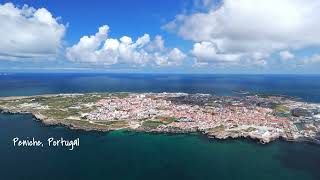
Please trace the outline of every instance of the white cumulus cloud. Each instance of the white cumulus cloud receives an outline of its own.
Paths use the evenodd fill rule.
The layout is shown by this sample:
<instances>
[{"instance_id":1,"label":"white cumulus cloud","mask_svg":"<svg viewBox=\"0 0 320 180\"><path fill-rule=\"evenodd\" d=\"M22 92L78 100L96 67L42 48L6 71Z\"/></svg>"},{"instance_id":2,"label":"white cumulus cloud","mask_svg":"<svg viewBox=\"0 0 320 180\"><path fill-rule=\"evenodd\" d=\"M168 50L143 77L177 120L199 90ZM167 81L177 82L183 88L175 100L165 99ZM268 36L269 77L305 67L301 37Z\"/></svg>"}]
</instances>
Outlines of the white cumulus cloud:
<instances>
[{"instance_id":1,"label":"white cumulus cloud","mask_svg":"<svg viewBox=\"0 0 320 180\"><path fill-rule=\"evenodd\" d=\"M20 8L11 3L4 4L0 4L0 60L36 59L39 58L55 58L62 47L62 42L65 32L65 26L58 21L47 9L43 8L36 9L25 5Z\"/></svg>"},{"instance_id":2,"label":"white cumulus cloud","mask_svg":"<svg viewBox=\"0 0 320 180\"><path fill-rule=\"evenodd\" d=\"M167 29L174 30L182 37L195 42L192 52L198 59L203 59L207 61L211 59L230 61L236 60L239 54L245 55L240 58L249 58L254 61L254 54L262 54L267 57L274 52L285 51L281 53L289 59L293 57L288 53L283 53L287 50L293 50L306 48L312 46L320 46L320 1L310 0L224 0L220 6L216 7L212 7L206 12L199 12L186 15L186 14L177 15L175 19L163 27Z\"/></svg>"},{"instance_id":3,"label":"white cumulus cloud","mask_svg":"<svg viewBox=\"0 0 320 180\"><path fill-rule=\"evenodd\" d=\"M308 57L304 57L303 59L303 63L307 64L310 63L320 63L320 54L314 54Z\"/></svg>"},{"instance_id":4,"label":"white cumulus cloud","mask_svg":"<svg viewBox=\"0 0 320 180\"><path fill-rule=\"evenodd\" d=\"M86 63L100 64L109 65L117 64L138 65L144 66L149 64L162 66L167 65L179 65L187 57L182 51L177 48L169 49L164 47L164 41L161 36L156 36L153 41L148 34L144 34L135 41L134 42L130 36L124 36L119 39L109 38L108 33L109 27L106 25L100 27L98 32L94 35L88 36L83 36L78 43L66 49L66 57L70 60L75 62Z\"/></svg>"},{"instance_id":5,"label":"white cumulus cloud","mask_svg":"<svg viewBox=\"0 0 320 180\"><path fill-rule=\"evenodd\" d=\"M284 51L280 51L279 54L282 60L289 60L294 58L296 56L290 52L286 50Z\"/></svg>"},{"instance_id":6,"label":"white cumulus cloud","mask_svg":"<svg viewBox=\"0 0 320 180\"><path fill-rule=\"evenodd\" d=\"M242 56L241 54L233 54L219 53L217 52L217 48L215 44L211 42L203 41L204 42L196 43L193 45L193 49L191 51L192 55L198 59L198 61L211 62L230 62L239 61Z\"/></svg>"},{"instance_id":7,"label":"white cumulus cloud","mask_svg":"<svg viewBox=\"0 0 320 180\"><path fill-rule=\"evenodd\" d=\"M187 57L182 51L177 48L173 48L172 50L167 53L169 54L164 55L158 54L160 53L155 53L152 58L153 58L157 66L158 65L163 66L180 65L185 58Z\"/></svg>"}]
</instances>

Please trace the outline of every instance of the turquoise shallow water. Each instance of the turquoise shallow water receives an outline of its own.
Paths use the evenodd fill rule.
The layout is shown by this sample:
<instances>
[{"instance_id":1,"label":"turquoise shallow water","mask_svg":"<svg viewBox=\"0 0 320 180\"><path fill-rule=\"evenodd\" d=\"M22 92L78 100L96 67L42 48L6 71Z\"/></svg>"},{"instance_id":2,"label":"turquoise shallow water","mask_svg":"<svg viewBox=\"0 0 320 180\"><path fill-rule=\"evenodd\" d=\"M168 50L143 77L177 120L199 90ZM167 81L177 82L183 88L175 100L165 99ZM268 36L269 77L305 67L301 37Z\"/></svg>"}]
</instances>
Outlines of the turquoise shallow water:
<instances>
[{"instance_id":1,"label":"turquoise shallow water","mask_svg":"<svg viewBox=\"0 0 320 180\"><path fill-rule=\"evenodd\" d=\"M248 140L228 140L222 141L210 140L201 135L174 135L138 133L119 131L109 133L87 132L70 130L62 127L48 127L32 119L32 115L18 115L0 114L0 179L53 179L118 179L122 180L143 179L184 179L188 180L199 179L219 179L235 180L240 179L251 180L262 179L287 180L320 180L319 164L320 160L320 146L303 143L291 143L279 141L264 145ZM104 75L54 74L44 75L31 74L19 75L0 77L0 96L76 92L119 91L136 91L140 92L151 91L160 92L164 91L201 92L214 92L220 95L232 95L232 90L236 88L257 91L294 95L306 100L319 102L320 82L320 77L270 76L246 76L242 77L232 76L188 76L176 75L172 77L165 75ZM23 138L32 137L45 141L50 137L70 139L80 138L80 146L73 151L61 147L25 148L13 147L12 140L15 137Z\"/></svg>"}]
</instances>

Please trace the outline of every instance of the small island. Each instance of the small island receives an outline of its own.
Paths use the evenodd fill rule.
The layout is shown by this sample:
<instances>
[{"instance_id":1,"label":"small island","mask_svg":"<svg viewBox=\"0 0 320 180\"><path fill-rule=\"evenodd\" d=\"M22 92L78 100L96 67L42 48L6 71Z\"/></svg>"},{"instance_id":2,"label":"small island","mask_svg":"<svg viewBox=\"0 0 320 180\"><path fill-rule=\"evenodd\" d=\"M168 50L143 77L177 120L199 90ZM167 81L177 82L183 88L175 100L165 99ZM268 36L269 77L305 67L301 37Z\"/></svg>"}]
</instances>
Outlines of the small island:
<instances>
[{"instance_id":1,"label":"small island","mask_svg":"<svg viewBox=\"0 0 320 180\"><path fill-rule=\"evenodd\" d=\"M263 143L267 143L279 138L290 141L309 141L319 143L318 137L320 130L320 104L311 103L307 103L291 97L276 95L256 94L252 94L240 96L219 96L208 94L164 93L132 93L120 92L118 93L97 93L75 94L61 94L29 96L7 97L0 98L0 111L3 113L31 113L36 119L41 121L47 125L60 125L68 127L72 129L78 129L90 131L108 131L124 129L132 131L138 131L160 133L190 133L195 132L204 134L211 138L223 139L230 138L249 138L258 140Z\"/></svg>"}]
</instances>

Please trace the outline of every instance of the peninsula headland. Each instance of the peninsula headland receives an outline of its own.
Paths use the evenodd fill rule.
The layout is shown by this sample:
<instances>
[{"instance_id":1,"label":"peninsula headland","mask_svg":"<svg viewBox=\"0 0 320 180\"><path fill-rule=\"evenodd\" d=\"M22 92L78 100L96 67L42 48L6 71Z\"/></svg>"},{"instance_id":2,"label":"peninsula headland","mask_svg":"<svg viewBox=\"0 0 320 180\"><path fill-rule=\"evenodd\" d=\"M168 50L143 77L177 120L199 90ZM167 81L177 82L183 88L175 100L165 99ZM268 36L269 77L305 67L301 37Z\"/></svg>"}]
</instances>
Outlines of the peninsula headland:
<instances>
[{"instance_id":1,"label":"peninsula headland","mask_svg":"<svg viewBox=\"0 0 320 180\"><path fill-rule=\"evenodd\" d=\"M7 97L0 98L0 111L3 113L31 113L37 119L48 125L62 125L74 129L104 131L109 131L123 129L135 131L153 132L160 133L186 133L197 132L205 134L210 138L226 139L227 138L249 138L256 139L263 143L267 143L279 138L290 141L310 141L319 143L318 137L320 130L320 104L310 103L303 102L291 97L276 95L247 94L239 96L218 96L207 94L163 93L122 93L98 93L76 94L61 94L29 96Z\"/></svg>"}]
</instances>

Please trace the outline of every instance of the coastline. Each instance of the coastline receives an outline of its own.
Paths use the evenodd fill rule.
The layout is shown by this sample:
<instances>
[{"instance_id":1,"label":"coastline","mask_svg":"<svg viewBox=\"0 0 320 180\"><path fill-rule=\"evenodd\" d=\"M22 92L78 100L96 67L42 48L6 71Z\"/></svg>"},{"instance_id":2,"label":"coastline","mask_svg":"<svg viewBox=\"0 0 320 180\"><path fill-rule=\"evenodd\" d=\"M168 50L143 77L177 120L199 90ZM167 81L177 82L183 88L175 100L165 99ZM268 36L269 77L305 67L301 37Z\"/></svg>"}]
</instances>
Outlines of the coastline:
<instances>
[{"instance_id":1,"label":"coastline","mask_svg":"<svg viewBox=\"0 0 320 180\"><path fill-rule=\"evenodd\" d=\"M95 103L100 101L107 97L114 96L125 98L132 95L143 96L142 100L147 93L138 94L123 92L118 93L106 93L102 94L94 93L87 93L83 94L79 93L69 94L52 94L28 96L21 96L1 97L0 102L13 102L17 103L13 106L0 105L0 113L17 114L31 114L34 119L48 126L62 126L72 130L95 131L106 132L124 129L128 131L165 134L181 134L198 133L204 135L210 139L217 139L221 140L230 139L251 139L259 142L263 144L266 144L279 139L282 139L286 141L300 142L302 141L320 144L319 140L315 138L311 138L299 136L288 136L286 132L270 134L265 136L259 135L251 130L235 128L215 129L216 127L207 129L192 125L181 128L173 126L168 126L153 128L141 125L144 121L139 122L140 125L136 126L138 124L131 124L131 120L128 120L127 124L121 124L116 126L112 126L88 119L85 120L81 119L74 119L69 116L66 118L55 118L51 114L41 113L42 112L48 112L43 110L43 105L41 109L37 109L39 104L37 101L33 102L36 98L45 98L50 99L59 97L66 98L62 101L68 100L71 98L77 98L81 96L86 96L90 97L99 95ZM195 96L205 97L208 95L199 94ZM181 94L186 95L186 93L175 93L179 94L178 99ZM36 104L38 106L32 107L28 106ZM169 94L167 98L172 99L172 98ZM160 93L161 98L164 95ZM183 121L180 123L189 123ZM133 121L137 123L137 121Z\"/></svg>"},{"instance_id":2,"label":"coastline","mask_svg":"<svg viewBox=\"0 0 320 180\"><path fill-rule=\"evenodd\" d=\"M243 139L262 144L267 144L277 140L289 142L307 142L318 144L320 144L320 141L316 141L312 139L303 138L293 139L295 140L290 140L284 137L279 136L279 137L267 139L262 139L258 137L248 135L244 136L243 135L235 136L216 136L203 131L201 131L194 129L189 131L181 130L163 131L159 131L143 129L132 129L128 128L110 129L105 126L96 126L93 123L92 126L79 126L79 124L65 121L57 120L50 119L40 114L36 114L29 112L17 111L13 111L0 108L0 114L28 114L32 115L32 119L40 122L47 126L57 126L64 127L71 130L77 130L91 132L89 131L102 132L108 132L120 130L124 130L128 132L139 132L153 134L167 134L171 135L180 134L189 134L194 133L205 136L208 140L212 139L221 141L228 140L234 140L238 139L239 140Z\"/></svg>"}]
</instances>

